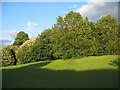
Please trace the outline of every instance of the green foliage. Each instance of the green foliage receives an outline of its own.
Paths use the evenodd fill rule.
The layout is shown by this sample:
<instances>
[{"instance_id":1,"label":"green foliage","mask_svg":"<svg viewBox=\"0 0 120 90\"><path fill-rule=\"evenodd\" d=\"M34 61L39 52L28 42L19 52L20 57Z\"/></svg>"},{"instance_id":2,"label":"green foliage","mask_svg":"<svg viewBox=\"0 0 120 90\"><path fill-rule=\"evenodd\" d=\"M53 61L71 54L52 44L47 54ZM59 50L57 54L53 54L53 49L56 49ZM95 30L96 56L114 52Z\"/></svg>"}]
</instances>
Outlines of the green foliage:
<instances>
[{"instance_id":1,"label":"green foliage","mask_svg":"<svg viewBox=\"0 0 120 90\"><path fill-rule=\"evenodd\" d=\"M35 39L31 39L33 40L28 40L20 46L16 53L17 58L18 62L18 64L22 64L32 62L36 61L35 60L34 58L37 53L34 55L34 51L30 48L34 45L35 41Z\"/></svg>"},{"instance_id":2,"label":"green foliage","mask_svg":"<svg viewBox=\"0 0 120 90\"><path fill-rule=\"evenodd\" d=\"M112 17L109 15L102 17L101 19L97 21L95 26L96 28L96 38L98 41L101 47L100 48L102 56L103 55L114 54L112 55L118 54L118 38L119 40L118 35L118 25L117 20L113 17Z\"/></svg>"},{"instance_id":3,"label":"green foliage","mask_svg":"<svg viewBox=\"0 0 120 90\"><path fill-rule=\"evenodd\" d=\"M15 53L18 47L16 46L9 45L2 47L0 50L0 56L2 60L2 66L7 66L16 65L17 61Z\"/></svg>"},{"instance_id":4,"label":"green foliage","mask_svg":"<svg viewBox=\"0 0 120 90\"><path fill-rule=\"evenodd\" d=\"M80 28L81 26L82 24L83 26L83 18L82 17L79 13L71 11L67 13L64 18L66 29L70 29L71 27L71 29L76 28Z\"/></svg>"},{"instance_id":5,"label":"green foliage","mask_svg":"<svg viewBox=\"0 0 120 90\"><path fill-rule=\"evenodd\" d=\"M58 16L57 21L52 27L53 28L46 29L40 34L38 36L35 40L28 40L28 34L21 32L18 33L14 43L14 45L21 45L17 51L17 58L20 64L43 60L53 60L60 59L79 58L88 56L111 55L115 55L119 54L118 46L120 43L118 44L119 39L118 30L118 25L120 26L115 18L109 15L103 17L99 20L95 22L91 22L87 17L84 19L83 18L80 14L76 12L70 11L65 16L65 17Z\"/></svg>"},{"instance_id":6,"label":"green foliage","mask_svg":"<svg viewBox=\"0 0 120 90\"><path fill-rule=\"evenodd\" d=\"M27 40L29 40L28 34L24 33L26 32L20 31L21 32L17 33L15 40L13 44L14 45L21 45Z\"/></svg>"},{"instance_id":7,"label":"green foliage","mask_svg":"<svg viewBox=\"0 0 120 90\"><path fill-rule=\"evenodd\" d=\"M58 23L54 24L54 28L58 30L59 29L65 28L65 23L63 19L63 17L59 16L58 15L57 22Z\"/></svg>"},{"instance_id":8,"label":"green foliage","mask_svg":"<svg viewBox=\"0 0 120 90\"><path fill-rule=\"evenodd\" d=\"M96 45L96 40L91 34L91 28L88 22L89 21L83 20L82 16L79 13L73 12L72 11L70 12L69 13L65 15L64 20L62 17L58 17L57 23L58 27L56 26L52 29L55 29L56 27L58 34L53 38L56 38L56 43L53 45L57 47L56 48L54 55L53 53L54 57L56 57L65 59L72 58L78 58L82 56L93 55L95 55L97 51L96 49L97 43ZM64 26L61 26L61 22L64 23ZM58 29L60 26L65 28L62 28ZM57 39L56 37L57 35Z\"/></svg>"},{"instance_id":9,"label":"green foliage","mask_svg":"<svg viewBox=\"0 0 120 90\"><path fill-rule=\"evenodd\" d=\"M37 51L35 51L36 55L37 53L36 60L50 60L54 59L53 55L54 51L53 46L54 48L54 44L56 41L54 35L56 32L56 31L51 29L47 29L40 34L42 35L40 35L36 38L36 42L34 46L31 48L33 48Z\"/></svg>"},{"instance_id":10,"label":"green foliage","mask_svg":"<svg viewBox=\"0 0 120 90\"><path fill-rule=\"evenodd\" d=\"M98 55L102 55L107 54L105 55L113 54L117 54L117 39L118 41L117 33L118 31L117 22L115 18L110 16L109 15L102 18L95 23L88 20L88 18L83 19L81 15L78 13L71 11L66 14L64 18L60 16L57 19L57 23L51 28L44 30L37 38L35 43L32 48L33 50L34 48L34 52L33 52L36 56L34 59L38 61L39 60L51 60L60 59L79 58L87 56ZM113 23L110 23L111 22Z\"/></svg>"}]
</instances>

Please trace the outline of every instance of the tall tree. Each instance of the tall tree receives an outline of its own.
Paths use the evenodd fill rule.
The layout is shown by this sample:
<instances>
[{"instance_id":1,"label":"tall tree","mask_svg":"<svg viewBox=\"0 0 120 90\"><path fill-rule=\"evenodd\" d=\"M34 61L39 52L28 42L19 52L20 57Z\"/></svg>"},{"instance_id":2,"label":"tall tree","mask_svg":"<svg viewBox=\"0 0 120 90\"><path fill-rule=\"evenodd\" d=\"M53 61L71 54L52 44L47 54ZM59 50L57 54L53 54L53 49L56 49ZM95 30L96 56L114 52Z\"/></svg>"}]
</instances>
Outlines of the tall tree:
<instances>
[{"instance_id":1,"label":"tall tree","mask_svg":"<svg viewBox=\"0 0 120 90\"><path fill-rule=\"evenodd\" d=\"M118 41L118 26L117 19L109 15L102 17L101 19L97 21L95 27L96 25L96 30L97 34L96 37L98 41L99 42L101 47L98 47L101 49L99 49L101 54L115 54L118 50L117 46L118 44L117 45Z\"/></svg>"}]
</instances>

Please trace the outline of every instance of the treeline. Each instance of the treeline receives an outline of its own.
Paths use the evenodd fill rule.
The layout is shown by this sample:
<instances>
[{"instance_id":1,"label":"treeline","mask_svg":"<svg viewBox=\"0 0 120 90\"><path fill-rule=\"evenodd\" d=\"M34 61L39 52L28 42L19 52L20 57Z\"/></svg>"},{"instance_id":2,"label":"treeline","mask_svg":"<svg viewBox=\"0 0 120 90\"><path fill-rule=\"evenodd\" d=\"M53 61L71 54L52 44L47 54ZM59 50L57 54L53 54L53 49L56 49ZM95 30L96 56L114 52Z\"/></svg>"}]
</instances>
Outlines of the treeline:
<instances>
[{"instance_id":1,"label":"treeline","mask_svg":"<svg viewBox=\"0 0 120 90\"><path fill-rule=\"evenodd\" d=\"M99 20L95 22L92 22L87 18L84 19L80 14L76 12L71 11L65 15L65 17L58 16L57 21L51 28L45 30L34 39L30 40L29 39L27 34L23 32L20 32L18 33L14 43L12 44L14 45L9 45L2 48L1 49L2 52L5 52L3 53L1 53L2 58L2 62L3 66L13 65L18 64L22 64L26 63L39 61L44 60L53 60L60 59L79 58L89 56L111 55L118 55L119 53L118 47L119 43L118 44L119 38L118 29L119 23L118 25L117 19L109 15L105 16L104 16ZM11 51L12 49L12 53Z\"/></svg>"}]
</instances>

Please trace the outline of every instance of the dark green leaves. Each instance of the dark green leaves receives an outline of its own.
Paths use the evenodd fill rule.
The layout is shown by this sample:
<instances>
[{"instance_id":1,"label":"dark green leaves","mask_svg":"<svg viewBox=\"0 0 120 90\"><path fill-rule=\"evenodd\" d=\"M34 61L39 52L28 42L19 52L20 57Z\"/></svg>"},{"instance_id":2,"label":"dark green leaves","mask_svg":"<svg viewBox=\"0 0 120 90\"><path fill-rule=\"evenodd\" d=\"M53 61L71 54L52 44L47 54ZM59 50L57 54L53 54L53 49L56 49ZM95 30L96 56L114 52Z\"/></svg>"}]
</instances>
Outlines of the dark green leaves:
<instances>
[{"instance_id":1,"label":"dark green leaves","mask_svg":"<svg viewBox=\"0 0 120 90\"><path fill-rule=\"evenodd\" d=\"M27 40L29 40L28 34L24 33L26 32L20 31L22 32L17 33L15 40L16 41L12 44L15 45L21 45Z\"/></svg>"}]
</instances>

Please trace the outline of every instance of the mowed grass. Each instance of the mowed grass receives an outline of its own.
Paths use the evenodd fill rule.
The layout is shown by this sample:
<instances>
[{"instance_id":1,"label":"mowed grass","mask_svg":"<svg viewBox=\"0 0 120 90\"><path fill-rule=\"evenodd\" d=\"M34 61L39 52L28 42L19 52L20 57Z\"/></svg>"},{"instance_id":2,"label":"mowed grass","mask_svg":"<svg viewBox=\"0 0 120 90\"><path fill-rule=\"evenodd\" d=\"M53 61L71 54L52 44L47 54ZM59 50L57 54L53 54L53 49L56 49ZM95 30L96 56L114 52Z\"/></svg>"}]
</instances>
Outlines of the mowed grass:
<instances>
[{"instance_id":1,"label":"mowed grass","mask_svg":"<svg viewBox=\"0 0 120 90\"><path fill-rule=\"evenodd\" d=\"M118 56L116 55L110 55L108 56L92 56L80 59L59 60L51 61L43 61L21 65L5 67L1 69L3 73L2 72L3 78L3 84L2 82L3 88L117 88L118 86Z\"/></svg>"}]
</instances>

